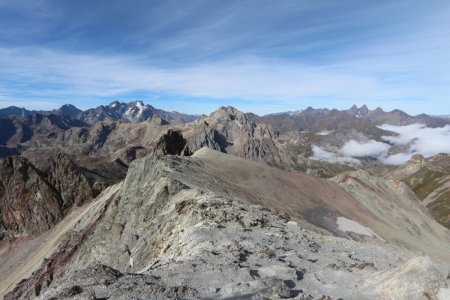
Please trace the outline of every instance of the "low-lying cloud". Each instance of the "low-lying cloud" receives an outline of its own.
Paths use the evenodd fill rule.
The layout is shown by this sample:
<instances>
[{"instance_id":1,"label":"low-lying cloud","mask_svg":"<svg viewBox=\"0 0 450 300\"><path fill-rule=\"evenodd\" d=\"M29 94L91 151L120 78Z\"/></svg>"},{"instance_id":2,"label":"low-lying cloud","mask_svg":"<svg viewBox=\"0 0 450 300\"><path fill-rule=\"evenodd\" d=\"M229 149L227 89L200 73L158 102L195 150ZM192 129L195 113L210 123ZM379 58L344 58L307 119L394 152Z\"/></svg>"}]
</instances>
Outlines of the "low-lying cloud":
<instances>
[{"instance_id":1,"label":"low-lying cloud","mask_svg":"<svg viewBox=\"0 0 450 300\"><path fill-rule=\"evenodd\" d=\"M383 140L387 141L395 145L406 145L410 144L409 148L411 153L421 154L427 157L440 153L450 153L450 124L443 127L431 128L421 124L410 124L412 125L402 126L384 125L379 127L379 128L397 133L399 136L382 136Z\"/></svg>"},{"instance_id":2,"label":"low-lying cloud","mask_svg":"<svg viewBox=\"0 0 450 300\"><path fill-rule=\"evenodd\" d=\"M405 152L403 153L399 153L390 155L386 157L382 157L378 160L382 163L388 165L400 165L404 163L409 160L414 153L409 152Z\"/></svg>"},{"instance_id":3,"label":"low-lying cloud","mask_svg":"<svg viewBox=\"0 0 450 300\"><path fill-rule=\"evenodd\" d=\"M382 136L384 142L372 140L365 142L360 142L353 140L346 142L340 150L336 152L327 151L317 146L313 146L314 157L321 160L336 163L356 165L361 163L361 158L372 158L377 160L381 163L391 165L399 165L404 163L410 159L414 154L420 154L425 157L429 157L441 153L450 153L450 124L443 127L432 128L422 124L414 124L403 126L386 125L378 126L381 129L393 132L397 134L393 136Z\"/></svg>"},{"instance_id":4,"label":"low-lying cloud","mask_svg":"<svg viewBox=\"0 0 450 300\"><path fill-rule=\"evenodd\" d=\"M351 165L358 165L362 163L357 159L340 155L340 154L325 150L315 145L312 146L313 154L313 158L317 159L318 160L326 161L332 163L344 164Z\"/></svg>"},{"instance_id":5,"label":"low-lying cloud","mask_svg":"<svg viewBox=\"0 0 450 300\"><path fill-rule=\"evenodd\" d=\"M389 150L390 146L391 145L373 140L368 140L370 141L362 143L352 140L346 143L345 143L343 147L338 152L344 156L351 157L379 157L387 154Z\"/></svg>"}]
</instances>

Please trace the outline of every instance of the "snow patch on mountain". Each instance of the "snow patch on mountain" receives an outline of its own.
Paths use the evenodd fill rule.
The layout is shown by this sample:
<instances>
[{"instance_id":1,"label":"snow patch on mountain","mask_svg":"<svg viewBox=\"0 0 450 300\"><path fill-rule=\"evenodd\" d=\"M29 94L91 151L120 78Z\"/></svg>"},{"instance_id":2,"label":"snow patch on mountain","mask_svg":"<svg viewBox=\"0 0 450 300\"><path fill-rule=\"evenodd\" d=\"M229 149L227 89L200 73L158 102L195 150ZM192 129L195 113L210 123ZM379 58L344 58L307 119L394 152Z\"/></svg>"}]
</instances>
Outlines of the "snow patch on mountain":
<instances>
[{"instance_id":1,"label":"snow patch on mountain","mask_svg":"<svg viewBox=\"0 0 450 300\"><path fill-rule=\"evenodd\" d=\"M323 136L324 136L334 133L334 131L331 131L326 130L318 132L317 131L316 135Z\"/></svg>"},{"instance_id":2,"label":"snow patch on mountain","mask_svg":"<svg viewBox=\"0 0 450 300\"><path fill-rule=\"evenodd\" d=\"M369 228L365 226L364 226L357 222L346 218L344 217L338 217L336 221L337 226L338 224L338 229L345 232L353 232L361 235L365 235L371 237L375 237L380 239L384 241L382 238Z\"/></svg>"}]
</instances>

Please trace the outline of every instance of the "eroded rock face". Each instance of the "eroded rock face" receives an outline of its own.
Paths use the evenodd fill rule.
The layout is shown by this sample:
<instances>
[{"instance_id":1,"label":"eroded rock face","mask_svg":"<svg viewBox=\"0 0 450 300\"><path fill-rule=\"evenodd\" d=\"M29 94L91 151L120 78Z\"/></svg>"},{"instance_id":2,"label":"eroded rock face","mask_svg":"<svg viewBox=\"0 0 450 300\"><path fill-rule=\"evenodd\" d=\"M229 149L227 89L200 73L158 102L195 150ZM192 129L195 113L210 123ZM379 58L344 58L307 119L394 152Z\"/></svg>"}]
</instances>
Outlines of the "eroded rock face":
<instances>
[{"instance_id":1,"label":"eroded rock face","mask_svg":"<svg viewBox=\"0 0 450 300\"><path fill-rule=\"evenodd\" d=\"M86 124L78 120L73 119L67 116L50 114L50 115L33 114L28 116L18 117L0 118L0 123L4 129L0 135L0 145L15 147L23 143L31 143L38 145L41 143L50 143L63 139L66 132L73 128L79 129L86 125Z\"/></svg>"},{"instance_id":2,"label":"eroded rock face","mask_svg":"<svg viewBox=\"0 0 450 300\"><path fill-rule=\"evenodd\" d=\"M48 230L64 217L71 208L82 204L98 195L105 186L97 185L93 182L90 183L83 171L64 154L60 153L54 157L50 157L45 170L38 170L28 159L21 157L10 157L0 160L0 179L1 239L13 239L20 236L26 236Z\"/></svg>"},{"instance_id":3,"label":"eroded rock face","mask_svg":"<svg viewBox=\"0 0 450 300\"><path fill-rule=\"evenodd\" d=\"M24 158L16 157L8 157L10 158L0 160L0 206L1 212L0 235L1 239L12 239L16 237L41 232L50 228L63 217L62 202L61 195L45 180L44 175L39 172L29 161Z\"/></svg>"},{"instance_id":4,"label":"eroded rock face","mask_svg":"<svg viewBox=\"0 0 450 300\"><path fill-rule=\"evenodd\" d=\"M61 209L65 212L72 207L79 205L88 200L92 199L99 194L102 190L97 190L92 187L80 168L73 162L69 159L67 155L60 153L52 161L47 177L48 181L60 195L62 200L62 205Z\"/></svg>"},{"instance_id":5,"label":"eroded rock face","mask_svg":"<svg viewBox=\"0 0 450 300\"><path fill-rule=\"evenodd\" d=\"M285 135L281 136L271 125L254 123L247 115L232 107L223 107L213 113L209 117L203 116L183 131L189 149L193 152L205 146L218 151L256 161L264 162L270 165L286 169L292 168L299 169L305 168L305 158L312 155L311 145L306 137L299 133L290 132L289 135Z\"/></svg>"}]
</instances>

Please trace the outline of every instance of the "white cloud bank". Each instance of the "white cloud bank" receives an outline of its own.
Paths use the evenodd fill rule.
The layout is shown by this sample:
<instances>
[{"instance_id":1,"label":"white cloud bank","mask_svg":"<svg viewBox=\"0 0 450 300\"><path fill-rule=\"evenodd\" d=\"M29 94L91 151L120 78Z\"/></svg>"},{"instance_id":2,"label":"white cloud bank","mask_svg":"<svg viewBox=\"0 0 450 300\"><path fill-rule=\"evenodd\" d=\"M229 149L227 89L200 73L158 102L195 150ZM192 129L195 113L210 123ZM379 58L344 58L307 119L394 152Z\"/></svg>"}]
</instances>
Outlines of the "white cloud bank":
<instances>
[{"instance_id":1,"label":"white cloud bank","mask_svg":"<svg viewBox=\"0 0 450 300\"><path fill-rule=\"evenodd\" d=\"M376 159L383 164L396 165L402 164L409 160L414 154L420 154L426 157L432 156L441 153L450 153L450 124L443 127L431 128L421 124L413 124L405 126L395 126L386 124L378 127L398 134L394 136L383 136L382 139L386 142L381 142L373 140L363 143L352 140L344 144L342 148L335 153L324 150L317 146L313 146L314 158L334 163L357 165L361 163L360 158L369 157ZM398 153L393 152L398 145L407 149Z\"/></svg>"},{"instance_id":2,"label":"white cloud bank","mask_svg":"<svg viewBox=\"0 0 450 300\"><path fill-rule=\"evenodd\" d=\"M390 147L387 143L380 142L373 140L363 143L358 142L354 140L352 140L346 143L345 143L343 147L339 150L339 153L345 156L350 157L378 157L387 155Z\"/></svg>"},{"instance_id":3,"label":"white cloud bank","mask_svg":"<svg viewBox=\"0 0 450 300\"><path fill-rule=\"evenodd\" d=\"M358 165L362 163L357 159L340 155L340 154L325 150L315 145L312 146L313 154L313 159L315 159L325 161L332 163L344 164L351 165Z\"/></svg>"},{"instance_id":4,"label":"white cloud bank","mask_svg":"<svg viewBox=\"0 0 450 300\"><path fill-rule=\"evenodd\" d=\"M379 127L379 128L397 133L399 136L390 136L388 137L384 136L383 139L395 145L407 145L411 143L410 150L415 153L421 154L425 156L431 156L440 153L450 153L450 124L443 127L429 128L422 124L412 124L407 126L402 126L384 125Z\"/></svg>"}]
</instances>

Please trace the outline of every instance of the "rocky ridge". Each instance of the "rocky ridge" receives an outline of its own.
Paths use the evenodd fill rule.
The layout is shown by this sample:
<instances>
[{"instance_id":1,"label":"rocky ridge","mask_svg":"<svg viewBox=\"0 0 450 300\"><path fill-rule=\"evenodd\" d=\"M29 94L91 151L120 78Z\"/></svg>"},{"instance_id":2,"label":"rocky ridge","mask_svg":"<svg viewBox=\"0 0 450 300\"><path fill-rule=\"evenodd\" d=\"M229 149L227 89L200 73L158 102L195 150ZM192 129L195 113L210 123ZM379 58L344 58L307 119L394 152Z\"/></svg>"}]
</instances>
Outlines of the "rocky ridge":
<instances>
[{"instance_id":1,"label":"rocky ridge","mask_svg":"<svg viewBox=\"0 0 450 300\"><path fill-rule=\"evenodd\" d=\"M246 299L262 297L308 299L339 299L400 299L421 295L417 299L440 299L449 292L448 267L448 251L434 249L434 235L445 249L450 244L448 231L438 225L421 209L415 216L416 225L405 222L390 224L389 231L396 227L412 233L400 243L395 242L398 237L382 229L382 223L388 220L393 223L398 216L386 215L384 220L371 216L375 211L388 212L390 200L405 204L395 209L400 213L415 209L411 204L413 194L404 185L398 193L395 185L370 176L362 177L363 182L373 182L373 187L361 182L357 176L337 179L338 183L356 187L352 181L358 182L367 193L375 189L391 189L396 198L384 201L381 197L370 205L348 194L335 183L302 174L294 174L204 148L189 157L161 156L153 154L132 162L125 182L111 188L86 207L64 236L54 241L57 250L26 280L22 281L5 299L52 298L98 298L109 299L142 298L167 299L172 297L188 299L207 298L225 299L238 297ZM431 248L418 248L418 244L403 245L415 238ZM330 209L328 213L310 215L313 207ZM267 186L273 193L251 193L261 186ZM221 166L241 169L232 174ZM338 215L330 214L332 206L341 211ZM417 226L424 230L419 234L413 233ZM342 202L337 208L333 195ZM286 186L277 185L277 180L285 182ZM345 211L345 203L352 204ZM362 207L355 210L359 202Z\"/></svg>"}]
</instances>

